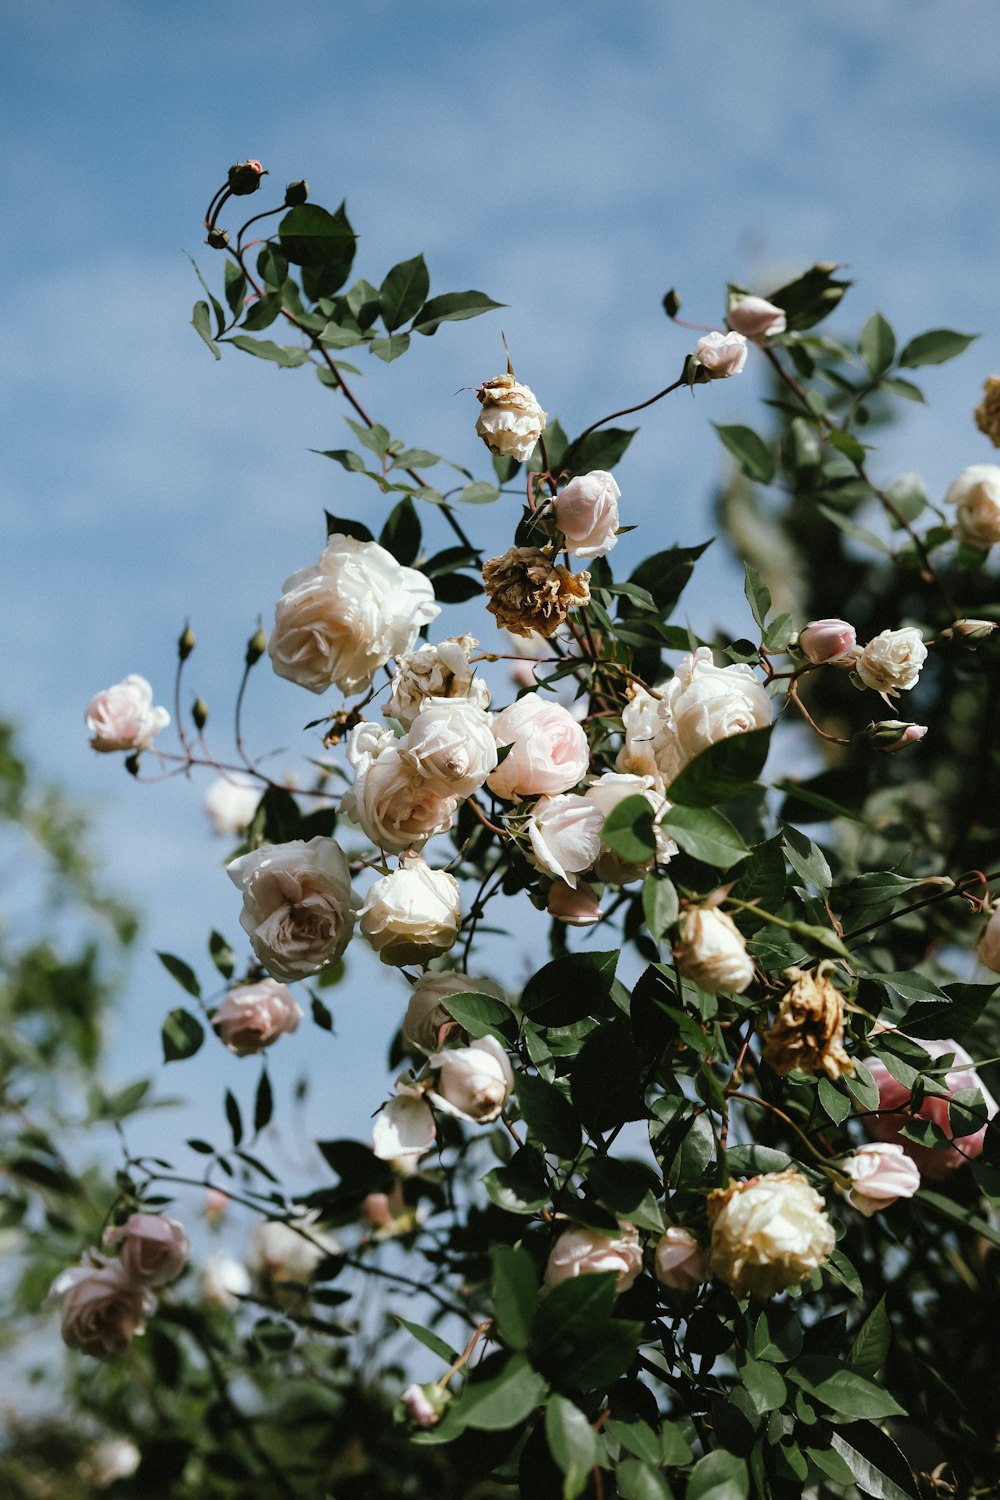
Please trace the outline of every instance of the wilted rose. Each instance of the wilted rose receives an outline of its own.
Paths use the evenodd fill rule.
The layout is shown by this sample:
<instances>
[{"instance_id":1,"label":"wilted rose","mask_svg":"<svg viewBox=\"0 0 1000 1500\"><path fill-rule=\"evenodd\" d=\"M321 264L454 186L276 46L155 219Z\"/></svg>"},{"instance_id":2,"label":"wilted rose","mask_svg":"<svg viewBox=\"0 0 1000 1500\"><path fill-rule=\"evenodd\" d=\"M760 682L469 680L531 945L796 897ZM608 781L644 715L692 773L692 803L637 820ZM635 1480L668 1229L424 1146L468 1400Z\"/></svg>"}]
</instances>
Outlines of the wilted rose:
<instances>
[{"instance_id":1,"label":"wilted rose","mask_svg":"<svg viewBox=\"0 0 1000 1500\"><path fill-rule=\"evenodd\" d=\"M715 907L706 906L690 908L683 917L681 929L682 936L674 951L678 967L682 975L710 994L723 992L737 994L746 990L754 978L754 965L746 949L745 941L731 916Z\"/></svg>"},{"instance_id":2,"label":"wilted rose","mask_svg":"<svg viewBox=\"0 0 1000 1500\"><path fill-rule=\"evenodd\" d=\"M978 464L965 468L949 487L945 495L945 504L956 505L955 535L963 543L981 549L987 548L1000 541L1000 465Z\"/></svg>"},{"instance_id":3,"label":"wilted rose","mask_svg":"<svg viewBox=\"0 0 1000 1500\"><path fill-rule=\"evenodd\" d=\"M952 1039L926 1039L910 1037L935 1060L954 1053L954 1061L943 1077L935 1080L947 1090L946 1095L926 1094L918 1108L910 1111L911 1090L894 1078L879 1059L868 1059L867 1066L879 1091L879 1112L864 1116L863 1124L876 1140L899 1144L903 1150L916 1164L922 1176L939 1179L982 1154L988 1122L997 1112L997 1103L983 1084L967 1051ZM980 1090L987 1120L980 1128L965 1135L955 1136L949 1116L949 1100L960 1090ZM934 1123L953 1144L939 1149L918 1144L901 1136L900 1131L913 1116Z\"/></svg>"},{"instance_id":4,"label":"wilted rose","mask_svg":"<svg viewBox=\"0 0 1000 1500\"><path fill-rule=\"evenodd\" d=\"M741 332L722 333L718 331L712 331L698 340L692 359L694 364L703 368L711 379L724 378L738 374L743 370L747 357L747 340Z\"/></svg>"},{"instance_id":5,"label":"wilted rose","mask_svg":"<svg viewBox=\"0 0 1000 1500\"><path fill-rule=\"evenodd\" d=\"M513 1072L505 1049L494 1037L484 1036L470 1046L441 1051L429 1058L429 1066L437 1071L436 1086L430 1096L436 1106L447 1113L472 1123L487 1124L499 1117L513 1089Z\"/></svg>"},{"instance_id":6,"label":"wilted rose","mask_svg":"<svg viewBox=\"0 0 1000 1500\"><path fill-rule=\"evenodd\" d=\"M407 730L427 698L465 698L481 709L488 709L490 702L490 692L485 682L474 671L470 658L478 643L470 634L446 640L438 645L426 644L397 658L390 695L384 707L385 716L396 720Z\"/></svg>"},{"instance_id":7,"label":"wilted rose","mask_svg":"<svg viewBox=\"0 0 1000 1500\"><path fill-rule=\"evenodd\" d=\"M86 709L85 720L91 735L90 746L99 752L139 751L149 748L156 735L170 723L170 715L164 707L153 707L153 689L145 678L137 674L130 675L92 698Z\"/></svg>"},{"instance_id":8,"label":"wilted rose","mask_svg":"<svg viewBox=\"0 0 1000 1500\"><path fill-rule=\"evenodd\" d=\"M544 1287L549 1288L581 1275L606 1272L616 1272L616 1295L626 1291L632 1286L642 1269L642 1250L635 1226L624 1221L619 1223L619 1231L616 1235L578 1226L565 1229L552 1247L545 1270Z\"/></svg>"},{"instance_id":9,"label":"wilted rose","mask_svg":"<svg viewBox=\"0 0 1000 1500\"><path fill-rule=\"evenodd\" d=\"M800 1172L792 1168L760 1176L709 1193L708 1214L711 1229L710 1272L725 1281L738 1296L749 1295L764 1299L789 1286L801 1283L828 1258L835 1245L834 1228L825 1214L823 1200Z\"/></svg>"},{"instance_id":10,"label":"wilted rose","mask_svg":"<svg viewBox=\"0 0 1000 1500\"><path fill-rule=\"evenodd\" d=\"M853 1206L867 1218L899 1199L912 1197L920 1187L920 1173L915 1162L907 1155L900 1144L887 1142L872 1142L859 1147L849 1155L838 1160L835 1165L851 1179L851 1187L839 1189Z\"/></svg>"},{"instance_id":11,"label":"wilted rose","mask_svg":"<svg viewBox=\"0 0 1000 1500\"><path fill-rule=\"evenodd\" d=\"M243 890L243 908L240 921L261 964L277 979L286 981L306 977L330 966L340 958L353 932L357 902L350 884L350 868L341 848L332 838L318 837L262 847L231 862L226 869L234 883Z\"/></svg>"},{"instance_id":12,"label":"wilted rose","mask_svg":"<svg viewBox=\"0 0 1000 1500\"><path fill-rule=\"evenodd\" d=\"M370 889L359 914L361 930L383 963L400 966L412 963L426 963L446 952L455 942L461 917L459 888L455 878L445 871L433 870L418 856L405 856L398 870L376 880Z\"/></svg>"},{"instance_id":13,"label":"wilted rose","mask_svg":"<svg viewBox=\"0 0 1000 1500\"><path fill-rule=\"evenodd\" d=\"M212 1016L212 1024L225 1046L237 1056L254 1055L274 1044L280 1037L296 1030L303 1014L297 1002L286 986L273 979L264 979L253 984L236 987L230 991Z\"/></svg>"},{"instance_id":14,"label":"wilted rose","mask_svg":"<svg viewBox=\"0 0 1000 1500\"><path fill-rule=\"evenodd\" d=\"M121 1261L108 1259L91 1251L82 1265L65 1269L53 1282L49 1294L50 1301L62 1297L61 1330L64 1342L71 1347L102 1361L125 1352L134 1337L144 1332L146 1318L155 1310L156 1302L149 1290L131 1277Z\"/></svg>"},{"instance_id":15,"label":"wilted rose","mask_svg":"<svg viewBox=\"0 0 1000 1500\"><path fill-rule=\"evenodd\" d=\"M517 382L512 374L504 374L483 383L476 393L482 406L476 425L476 431L493 453L499 456L508 456L520 462L529 458L545 427L546 416L530 388Z\"/></svg>"},{"instance_id":16,"label":"wilted rose","mask_svg":"<svg viewBox=\"0 0 1000 1500\"><path fill-rule=\"evenodd\" d=\"M661 1283L671 1289L686 1292L694 1292L707 1278L708 1273L706 1256L696 1236L690 1231L680 1226L671 1226L666 1229L656 1246L654 1262L655 1275Z\"/></svg>"},{"instance_id":17,"label":"wilted rose","mask_svg":"<svg viewBox=\"0 0 1000 1500\"><path fill-rule=\"evenodd\" d=\"M618 502L621 492L612 474L598 470L574 478L557 494L552 504L556 524L565 537L567 549L573 556L584 559L603 557L616 545L619 522Z\"/></svg>"},{"instance_id":18,"label":"wilted rose","mask_svg":"<svg viewBox=\"0 0 1000 1500\"><path fill-rule=\"evenodd\" d=\"M898 630L886 629L869 642L858 655L855 664L855 671L865 686L886 695L897 696L900 691L913 689L928 654L920 633L915 627L906 627Z\"/></svg>"},{"instance_id":19,"label":"wilted rose","mask_svg":"<svg viewBox=\"0 0 1000 1500\"><path fill-rule=\"evenodd\" d=\"M785 332L787 324L786 315L783 310L763 297L752 295L741 295L731 301L728 313L728 321L731 329L747 338L759 339Z\"/></svg>"},{"instance_id":20,"label":"wilted rose","mask_svg":"<svg viewBox=\"0 0 1000 1500\"><path fill-rule=\"evenodd\" d=\"M493 721L493 732L499 746L512 745L512 749L486 782L498 797L512 801L531 794L553 795L570 790L582 780L589 766L589 748L585 732L564 707L530 692L498 714Z\"/></svg>"},{"instance_id":21,"label":"wilted rose","mask_svg":"<svg viewBox=\"0 0 1000 1500\"><path fill-rule=\"evenodd\" d=\"M516 635L526 636L536 633L546 637L553 635L565 621L570 610L585 606L590 601L589 574L584 572L575 575L562 565L554 564L542 549L531 547L513 547L503 554L487 561L483 566L484 584L488 599L487 609L496 619L498 626Z\"/></svg>"},{"instance_id":22,"label":"wilted rose","mask_svg":"<svg viewBox=\"0 0 1000 1500\"><path fill-rule=\"evenodd\" d=\"M120 1244L119 1261L132 1279L150 1287L158 1287L172 1281L180 1274L190 1257L190 1243L182 1225L176 1220L160 1215L140 1212L131 1214L122 1226L106 1229L103 1238L105 1244Z\"/></svg>"},{"instance_id":23,"label":"wilted rose","mask_svg":"<svg viewBox=\"0 0 1000 1500\"><path fill-rule=\"evenodd\" d=\"M990 375L985 382L983 399L975 409L974 415L977 426L991 441L995 447L1000 447L1000 377Z\"/></svg>"},{"instance_id":24,"label":"wilted rose","mask_svg":"<svg viewBox=\"0 0 1000 1500\"><path fill-rule=\"evenodd\" d=\"M813 1075L823 1072L830 1080L854 1071L854 1063L844 1048L844 1007L842 995L824 974L792 970L793 982L780 999L777 1019L764 1036L763 1060L782 1077L795 1070Z\"/></svg>"}]
</instances>

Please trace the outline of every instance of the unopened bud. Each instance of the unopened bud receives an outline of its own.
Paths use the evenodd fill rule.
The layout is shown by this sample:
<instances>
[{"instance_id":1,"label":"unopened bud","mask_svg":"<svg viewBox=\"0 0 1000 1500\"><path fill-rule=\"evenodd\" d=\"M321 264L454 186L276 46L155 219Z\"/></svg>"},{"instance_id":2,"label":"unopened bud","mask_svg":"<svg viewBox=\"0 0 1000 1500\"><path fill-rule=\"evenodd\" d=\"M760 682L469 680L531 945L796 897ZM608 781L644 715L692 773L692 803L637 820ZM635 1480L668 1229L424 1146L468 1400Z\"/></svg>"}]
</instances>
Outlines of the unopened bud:
<instances>
[{"instance_id":1,"label":"unopened bud","mask_svg":"<svg viewBox=\"0 0 1000 1500\"><path fill-rule=\"evenodd\" d=\"M681 308L682 304L681 299L675 289L671 288L664 296L662 303L666 315L672 320L676 318Z\"/></svg>"},{"instance_id":2,"label":"unopened bud","mask_svg":"<svg viewBox=\"0 0 1000 1500\"><path fill-rule=\"evenodd\" d=\"M927 726L901 721L881 721L871 723L856 739L860 741L866 741L884 752L891 753L916 743L923 739L927 732Z\"/></svg>"},{"instance_id":3,"label":"unopened bud","mask_svg":"<svg viewBox=\"0 0 1000 1500\"><path fill-rule=\"evenodd\" d=\"M307 181L303 179L292 182L286 186L284 203L289 207L301 205L307 201L309 190Z\"/></svg>"},{"instance_id":4,"label":"unopened bud","mask_svg":"<svg viewBox=\"0 0 1000 1500\"><path fill-rule=\"evenodd\" d=\"M810 622L798 636L798 648L814 665L832 662L852 664L857 643L855 629L850 623L838 618L828 618Z\"/></svg>"},{"instance_id":5,"label":"unopened bud","mask_svg":"<svg viewBox=\"0 0 1000 1500\"><path fill-rule=\"evenodd\" d=\"M127 756L124 762L125 768L130 775L134 777L138 777L140 766L140 752L133 752Z\"/></svg>"},{"instance_id":6,"label":"unopened bud","mask_svg":"<svg viewBox=\"0 0 1000 1500\"><path fill-rule=\"evenodd\" d=\"M204 728L209 716L209 711L207 706L202 698L197 697L192 707L192 718L199 732Z\"/></svg>"},{"instance_id":7,"label":"unopened bud","mask_svg":"<svg viewBox=\"0 0 1000 1500\"><path fill-rule=\"evenodd\" d=\"M209 231L206 238L206 243L211 247L217 249L223 249L227 247L229 243L229 234L225 229L213 227Z\"/></svg>"},{"instance_id":8,"label":"unopened bud","mask_svg":"<svg viewBox=\"0 0 1000 1500\"><path fill-rule=\"evenodd\" d=\"M259 660L266 650L267 642L265 634L262 628L258 628L247 644L245 660L247 667L251 667Z\"/></svg>"},{"instance_id":9,"label":"unopened bud","mask_svg":"<svg viewBox=\"0 0 1000 1500\"><path fill-rule=\"evenodd\" d=\"M257 191L265 171L260 162L253 158L243 163L237 163L230 167L228 173L228 185L231 194L235 196L245 196Z\"/></svg>"},{"instance_id":10,"label":"unopened bud","mask_svg":"<svg viewBox=\"0 0 1000 1500\"><path fill-rule=\"evenodd\" d=\"M980 641L987 639L997 628L997 623L989 620L971 618L958 620L951 626L941 632L941 639L955 640L966 646L973 646Z\"/></svg>"},{"instance_id":11,"label":"unopened bud","mask_svg":"<svg viewBox=\"0 0 1000 1500\"><path fill-rule=\"evenodd\" d=\"M186 624L184 630L178 640L178 656L181 661L185 661L191 654L195 648L196 644L196 638L189 624Z\"/></svg>"},{"instance_id":12,"label":"unopened bud","mask_svg":"<svg viewBox=\"0 0 1000 1500\"><path fill-rule=\"evenodd\" d=\"M412 1383L402 1393L402 1404L407 1417L418 1427L427 1428L437 1425L445 1408L451 1399L450 1393L434 1384L417 1385Z\"/></svg>"}]
</instances>

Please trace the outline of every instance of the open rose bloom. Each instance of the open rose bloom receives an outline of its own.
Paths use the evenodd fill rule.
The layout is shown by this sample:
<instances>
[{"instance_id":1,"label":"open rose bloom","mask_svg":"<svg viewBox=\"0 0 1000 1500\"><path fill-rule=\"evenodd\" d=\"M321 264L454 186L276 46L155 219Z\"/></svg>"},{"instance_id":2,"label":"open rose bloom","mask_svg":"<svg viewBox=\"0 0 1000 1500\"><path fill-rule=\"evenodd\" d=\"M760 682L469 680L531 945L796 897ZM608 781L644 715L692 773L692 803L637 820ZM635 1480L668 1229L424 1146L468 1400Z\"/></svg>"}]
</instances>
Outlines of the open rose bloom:
<instances>
[{"instance_id":1,"label":"open rose bloom","mask_svg":"<svg viewBox=\"0 0 1000 1500\"><path fill-rule=\"evenodd\" d=\"M153 707L153 691L148 681L137 673L131 675L92 698L86 709L85 720L91 734L90 747L101 752L134 752L148 749L156 735L170 723L170 714L164 707Z\"/></svg>"},{"instance_id":2,"label":"open rose bloom","mask_svg":"<svg viewBox=\"0 0 1000 1500\"><path fill-rule=\"evenodd\" d=\"M133 1278L123 1263L91 1252L83 1264L63 1271L51 1285L49 1300L62 1298L61 1330L64 1342L69 1346L102 1361L123 1353L136 1335L144 1333L146 1320L156 1308L156 1301L147 1287Z\"/></svg>"},{"instance_id":3,"label":"open rose bloom","mask_svg":"<svg viewBox=\"0 0 1000 1500\"><path fill-rule=\"evenodd\" d=\"M280 1036L294 1032L302 1017L301 1009L287 987L275 980L266 979L251 985L234 987L212 1016L212 1024L225 1046L237 1056L253 1055L274 1044Z\"/></svg>"},{"instance_id":4,"label":"open rose bloom","mask_svg":"<svg viewBox=\"0 0 1000 1500\"><path fill-rule=\"evenodd\" d=\"M175 1280L184 1268L190 1256L190 1244L182 1225L175 1220L162 1215L146 1213L135 1213L130 1215L123 1226L105 1230L104 1244L120 1246L119 1261L131 1279L148 1287L158 1287Z\"/></svg>"}]
</instances>

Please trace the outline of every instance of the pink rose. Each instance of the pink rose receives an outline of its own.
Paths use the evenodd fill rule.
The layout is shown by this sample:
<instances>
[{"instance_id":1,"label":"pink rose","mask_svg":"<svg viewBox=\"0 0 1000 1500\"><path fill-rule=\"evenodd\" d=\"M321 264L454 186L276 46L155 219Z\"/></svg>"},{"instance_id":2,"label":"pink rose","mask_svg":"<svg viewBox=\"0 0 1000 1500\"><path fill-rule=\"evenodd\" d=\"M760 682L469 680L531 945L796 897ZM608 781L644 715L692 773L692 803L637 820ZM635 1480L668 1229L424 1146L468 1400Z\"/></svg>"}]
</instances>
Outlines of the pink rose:
<instances>
[{"instance_id":1,"label":"pink rose","mask_svg":"<svg viewBox=\"0 0 1000 1500\"><path fill-rule=\"evenodd\" d=\"M897 1144L916 1164L922 1176L933 1178L945 1178L949 1172L982 1153L987 1125L969 1134L955 1137L949 1124L948 1104L951 1097L961 1089L980 1089L989 1119L996 1115L998 1106L979 1078L969 1054L953 1040L927 1040L915 1037L910 1038L934 1059L954 1053L954 1064L939 1082L948 1090L947 1096L927 1095L916 1111L898 1112L909 1103L912 1091L894 1078L878 1059L867 1060L867 1066L879 1090L881 1113L868 1116L863 1123L875 1140ZM900 1131L914 1115L919 1119L927 1120L937 1125L954 1145L937 1149L923 1146L901 1137Z\"/></svg>"},{"instance_id":2,"label":"pink rose","mask_svg":"<svg viewBox=\"0 0 1000 1500\"><path fill-rule=\"evenodd\" d=\"M759 296L749 295L740 297L731 303L728 315L728 321L731 329L749 338L757 339L784 332L787 325L785 312L778 306Z\"/></svg>"},{"instance_id":3,"label":"pink rose","mask_svg":"<svg viewBox=\"0 0 1000 1500\"><path fill-rule=\"evenodd\" d=\"M740 332L733 332L726 334L713 330L698 341L692 358L695 365L703 368L710 379L725 378L740 373L745 366L747 355L747 340Z\"/></svg>"},{"instance_id":4,"label":"pink rose","mask_svg":"<svg viewBox=\"0 0 1000 1500\"><path fill-rule=\"evenodd\" d=\"M635 1225L621 1221L618 1234L614 1235L583 1227L568 1228L557 1239L550 1253L544 1277L544 1287L550 1288L579 1275L612 1271L617 1274L616 1294L628 1291L642 1270L642 1250Z\"/></svg>"},{"instance_id":5,"label":"pink rose","mask_svg":"<svg viewBox=\"0 0 1000 1500\"><path fill-rule=\"evenodd\" d=\"M585 884L579 884L575 889L562 881L555 881L549 889L547 900L547 910L551 916L570 925L579 926L593 925L602 919L603 911L596 893L593 888Z\"/></svg>"},{"instance_id":6,"label":"pink rose","mask_svg":"<svg viewBox=\"0 0 1000 1500\"><path fill-rule=\"evenodd\" d=\"M979 941L977 951L980 962L990 970L1000 973L1000 906L992 914Z\"/></svg>"},{"instance_id":7,"label":"pink rose","mask_svg":"<svg viewBox=\"0 0 1000 1500\"><path fill-rule=\"evenodd\" d=\"M572 479L557 495L553 502L556 524L566 537L567 550L574 556L585 559L602 557L616 545L619 522L618 504L620 489L610 473L598 470Z\"/></svg>"},{"instance_id":8,"label":"pink rose","mask_svg":"<svg viewBox=\"0 0 1000 1500\"><path fill-rule=\"evenodd\" d=\"M162 707L153 707L151 684L139 674L130 674L126 678L92 698L86 709L85 720L91 735L90 746L99 752L140 751L148 748L157 734L170 723L170 714Z\"/></svg>"},{"instance_id":9,"label":"pink rose","mask_svg":"<svg viewBox=\"0 0 1000 1500\"><path fill-rule=\"evenodd\" d=\"M693 1292L707 1279L708 1269L705 1255L695 1235L681 1226L670 1226L664 1233L656 1246L654 1267L657 1279L668 1288L685 1292Z\"/></svg>"},{"instance_id":10,"label":"pink rose","mask_svg":"<svg viewBox=\"0 0 1000 1500\"><path fill-rule=\"evenodd\" d=\"M554 797L540 797L525 825L530 847L525 849L526 856L537 869L575 888L580 873L592 867L600 851L600 837L604 819L603 811L586 797L575 794L561 794Z\"/></svg>"},{"instance_id":11,"label":"pink rose","mask_svg":"<svg viewBox=\"0 0 1000 1500\"><path fill-rule=\"evenodd\" d=\"M416 1384L412 1384L404 1389L401 1398L406 1415L416 1426L425 1429L435 1426L441 1419L441 1411L448 1400L447 1393L434 1386L427 1387ZM430 1399L429 1391L433 1393L437 1404Z\"/></svg>"},{"instance_id":12,"label":"pink rose","mask_svg":"<svg viewBox=\"0 0 1000 1500\"><path fill-rule=\"evenodd\" d=\"M146 1319L156 1307L155 1299L145 1287L132 1279L121 1261L110 1260L92 1251L84 1264L64 1270L51 1285L49 1299L63 1297L61 1328L63 1340L68 1346L98 1359L107 1360L125 1351L135 1335L144 1332Z\"/></svg>"},{"instance_id":13,"label":"pink rose","mask_svg":"<svg viewBox=\"0 0 1000 1500\"><path fill-rule=\"evenodd\" d=\"M589 764L589 748L584 731L562 705L542 699L537 693L528 693L497 715L492 726L498 745L512 745L510 752L485 783L498 796L510 802L531 794L553 795L571 790L586 774Z\"/></svg>"},{"instance_id":14,"label":"pink rose","mask_svg":"<svg viewBox=\"0 0 1000 1500\"><path fill-rule=\"evenodd\" d=\"M254 984L233 988L213 1014L212 1023L224 1045L237 1056L253 1055L270 1046L282 1036L295 1032L303 1013L287 986L273 979L264 979Z\"/></svg>"},{"instance_id":15,"label":"pink rose","mask_svg":"<svg viewBox=\"0 0 1000 1500\"><path fill-rule=\"evenodd\" d=\"M843 619L832 618L810 622L799 635L799 647L811 663L817 664L841 660L852 655L857 645L855 628Z\"/></svg>"},{"instance_id":16,"label":"pink rose","mask_svg":"<svg viewBox=\"0 0 1000 1500\"><path fill-rule=\"evenodd\" d=\"M851 1180L851 1186L841 1190L853 1207L867 1217L889 1206L898 1199L912 1197L920 1187L920 1172L915 1162L905 1152L900 1144L885 1142L873 1142L860 1147L836 1164Z\"/></svg>"},{"instance_id":17,"label":"pink rose","mask_svg":"<svg viewBox=\"0 0 1000 1500\"><path fill-rule=\"evenodd\" d=\"M133 1281L149 1286L160 1286L176 1279L190 1258L190 1244L182 1225L177 1221L158 1214L133 1213L124 1225L106 1230L103 1237L104 1244L120 1244L120 1263Z\"/></svg>"}]
</instances>

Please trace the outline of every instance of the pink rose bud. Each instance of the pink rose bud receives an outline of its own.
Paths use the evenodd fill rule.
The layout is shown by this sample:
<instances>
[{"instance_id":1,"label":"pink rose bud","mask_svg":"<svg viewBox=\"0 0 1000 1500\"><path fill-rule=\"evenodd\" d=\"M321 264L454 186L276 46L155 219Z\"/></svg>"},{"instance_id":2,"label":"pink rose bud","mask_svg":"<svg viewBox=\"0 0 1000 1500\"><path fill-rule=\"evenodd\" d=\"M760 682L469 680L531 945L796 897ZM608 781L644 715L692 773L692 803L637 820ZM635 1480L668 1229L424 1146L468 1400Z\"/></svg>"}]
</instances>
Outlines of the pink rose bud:
<instances>
[{"instance_id":1,"label":"pink rose bud","mask_svg":"<svg viewBox=\"0 0 1000 1500\"><path fill-rule=\"evenodd\" d=\"M403 1407L408 1418L418 1426L425 1429L435 1426L440 1420L442 1410L448 1399L448 1394L436 1387L411 1384L402 1393Z\"/></svg>"},{"instance_id":2,"label":"pink rose bud","mask_svg":"<svg viewBox=\"0 0 1000 1500\"><path fill-rule=\"evenodd\" d=\"M905 1154L913 1160L922 1176L939 1179L983 1153L987 1125L964 1136L955 1137L950 1123L948 1106L951 1096L963 1089L978 1089L982 1095L988 1119L996 1115L998 1106L979 1078L969 1054L957 1043L950 1039L937 1040L912 1037L913 1041L935 1059L954 1053L954 1063L945 1075L934 1080L948 1089L947 1096L926 1094L917 1111L910 1111L911 1090L892 1077L885 1065L876 1059L868 1060L866 1064L879 1091L879 1113L866 1117L863 1124L876 1140L900 1145ZM918 1144L901 1136L900 1131L914 1115L937 1125L953 1145L936 1149Z\"/></svg>"},{"instance_id":3,"label":"pink rose bud","mask_svg":"<svg viewBox=\"0 0 1000 1500\"><path fill-rule=\"evenodd\" d=\"M582 559L602 557L617 544L620 489L610 473L598 470L574 477L556 496L553 502L556 524L565 537L567 549L572 555Z\"/></svg>"},{"instance_id":4,"label":"pink rose bud","mask_svg":"<svg viewBox=\"0 0 1000 1500\"><path fill-rule=\"evenodd\" d=\"M695 366L701 367L709 379L725 378L740 373L745 366L747 355L747 339L739 332L722 333L713 330L698 341L692 358Z\"/></svg>"},{"instance_id":5,"label":"pink rose bud","mask_svg":"<svg viewBox=\"0 0 1000 1500\"><path fill-rule=\"evenodd\" d=\"M581 883L574 889L564 882L557 879L549 889L547 901L547 910L551 916L569 925L580 926L593 925L602 919L603 913L597 894L592 887Z\"/></svg>"},{"instance_id":6,"label":"pink rose bud","mask_svg":"<svg viewBox=\"0 0 1000 1500\"><path fill-rule=\"evenodd\" d=\"M1000 907L997 907L991 915L977 947L977 951L980 962L990 970L1000 973Z\"/></svg>"},{"instance_id":7,"label":"pink rose bud","mask_svg":"<svg viewBox=\"0 0 1000 1500\"><path fill-rule=\"evenodd\" d=\"M265 171L260 162L254 158L242 163L237 163L230 167L228 173L228 184L230 192L235 196L244 196L255 192L259 187Z\"/></svg>"},{"instance_id":8,"label":"pink rose bud","mask_svg":"<svg viewBox=\"0 0 1000 1500\"><path fill-rule=\"evenodd\" d=\"M612 1271L617 1274L616 1295L626 1291L632 1286L642 1269L642 1249L636 1226L621 1220L617 1235L578 1226L566 1228L556 1241L549 1255L544 1277L544 1287L549 1289L565 1281L582 1275Z\"/></svg>"},{"instance_id":9,"label":"pink rose bud","mask_svg":"<svg viewBox=\"0 0 1000 1500\"><path fill-rule=\"evenodd\" d=\"M143 1333L146 1319L156 1307L155 1299L146 1288L132 1279L123 1264L91 1252L83 1265L64 1270L51 1285L49 1299L64 1298L61 1319L62 1338L68 1346L100 1360L106 1360L125 1352L135 1335Z\"/></svg>"},{"instance_id":10,"label":"pink rose bud","mask_svg":"<svg viewBox=\"0 0 1000 1500\"><path fill-rule=\"evenodd\" d=\"M206 1192L203 1204L203 1215L210 1227L214 1229L218 1227L230 1205L230 1199L224 1192L215 1188L209 1188Z\"/></svg>"},{"instance_id":11,"label":"pink rose bud","mask_svg":"<svg viewBox=\"0 0 1000 1500\"><path fill-rule=\"evenodd\" d=\"M274 1044L281 1036L295 1031L302 1017L302 1012L287 986L273 979L265 979L255 984L234 988L214 1013L212 1023L224 1045L238 1056L253 1055Z\"/></svg>"},{"instance_id":12,"label":"pink rose bud","mask_svg":"<svg viewBox=\"0 0 1000 1500\"><path fill-rule=\"evenodd\" d=\"M393 1216L388 1195L384 1193L375 1192L367 1194L361 1205L361 1219L372 1228L387 1228L393 1221Z\"/></svg>"},{"instance_id":13,"label":"pink rose bud","mask_svg":"<svg viewBox=\"0 0 1000 1500\"><path fill-rule=\"evenodd\" d=\"M176 1279L190 1258L190 1244L182 1225L174 1220L158 1214L135 1213L129 1216L124 1225L106 1230L103 1237L105 1244L121 1244L120 1263L133 1281L149 1286L160 1286Z\"/></svg>"},{"instance_id":14,"label":"pink rose bud","mask_svg":"<svg viewBox=\"0 0 1000 1500\"><path fill-rule=\"evenodd\" d=\"M705 1255L695 1235L681 1226L671 1226L665 1231L656 1247L654 1266L657 1279L668 1288L685 1292L693 1292L706 1280L708 1272Z\"/></svg>"},{"instance_id":15,"label":"pink rose bud","mask_svg":"<svg viewBox=\"0 0 1000 1500\"><path fill-rule=\"evenodd\" d=\"M863 737L885 753L893 753L921 741L928 732L927 726L901 721L882 721L871 723L863 733Z\"/></svg>"},{"instance_id":16,"label":"pink rose bud","mask_svg":"<svg viewBox=\"0 0 1000 1500\"><path fill-rule=\"evenodd\" d=\"M837 661L852 655L857 645L855 628L849 623L841 619L833 618L810 622L800 634L798 644L800 649L810 662L817 664Z\"/></svg>"},{"instance_id":17,"label":"pink rose bud","mask_svg":"<svg viewBox=\"0 0 1000 1500\"><path fill-rule=\"evenodd\" d=\"M729 309L728 320L730 328L748 338L757 339L784 332L787 326L785 312L774 304L759 296L747 295L732 302Z\"/></svg>"},{"instance_id":18,"label":"pink rose bud","mask_svg":"<svg viewBox=\"0 0 1000 1500\"><path fill-rule=\"evenodd\" d=\"M904 1151L902 1145L886 1142L874 1142L860 1147L836 1164L851 1180L851 1187L840 1189L851 1205L866 1217L870 1217L876 1212L889 1206L898 1199L912 1197L920 1188L920 1172L916 1164Z\"/></svg>"}]
</instances>

